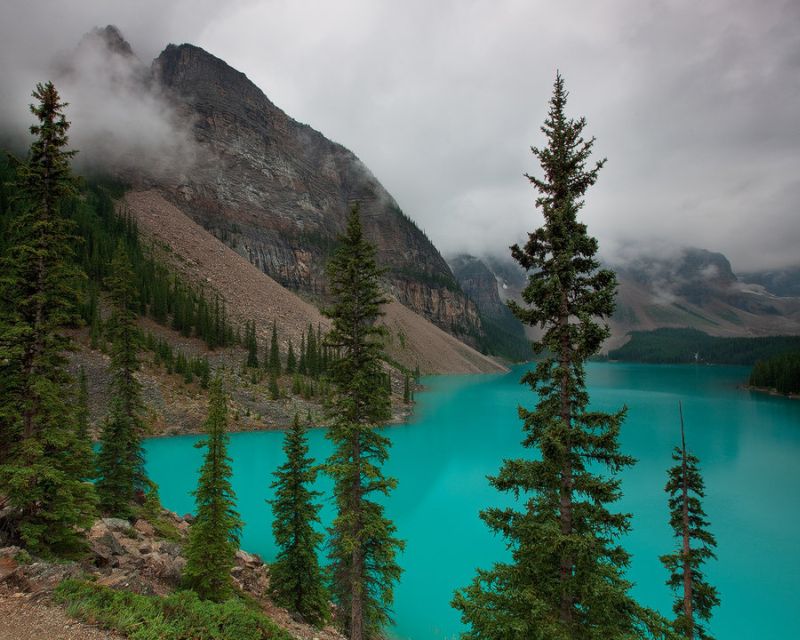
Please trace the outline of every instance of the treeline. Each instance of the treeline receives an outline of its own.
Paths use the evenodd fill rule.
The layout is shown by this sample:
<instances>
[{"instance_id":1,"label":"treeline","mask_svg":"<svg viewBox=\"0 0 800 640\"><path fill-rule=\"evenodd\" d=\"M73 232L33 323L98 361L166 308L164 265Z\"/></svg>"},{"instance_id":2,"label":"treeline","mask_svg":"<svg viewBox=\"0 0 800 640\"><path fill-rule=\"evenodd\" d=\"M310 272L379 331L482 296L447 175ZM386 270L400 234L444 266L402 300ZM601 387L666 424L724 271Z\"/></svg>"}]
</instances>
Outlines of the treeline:
<instances>
[{"instance_id":1,"label":"treeline","mask_svg":"<svg viewBox=\"0 0 800 640\"><path fill-rule=\"evenodd\" d=\"M757 361L752 369L749 380L749 386L774 389L783 394L793 394L800 393L800 350Z\"/></svg>"},{"instance_id":2,"label":"treeline","mask_svg":"<svg viewBox=\"0 0 800 640\"><path fill-rule=\"evenodd\" d=\"M529 361L533 356L531 343L527 338L522 327L509 312L507 317L495 318L488 318L481 314L481 322L485 335L479 339L479 350L484 353L505 358L513 362L520 362Z\"/></svg>"},{"instance_id":3,"label":"treeline","mask_svg":"<svg viewBox=\"0 0 800 640\"><path fill-rule=\"evenodd\" d=\"M753 365L756 361L770 358L786 352L800 350L800 336L736 337L732 338L711 336L699 330L688 328L662 328L651 331L641 331L631 332L631 340L621 347L609 352L609 359L633 362L675 364L699 362L713 364L744 365Z\"/></svg>"},{"instance_id":4,"label":"treeline","mask_svg":"<svg viewBox=\"0 0 800 640\"><path fill-rule=\"evenodd\" d=\"M81 284L80 314L85 323L92 328L92 337L96 340L102 331L100 301L114 253L119 243L123 246L130 262L136 294L136 312L180 332L183 336L200 338L210 348L230 346L240 342L240 338L228 317L225 301L218 295L189 285L157 258L142 241L135 221L116 208L114 199L124 194L124 185L106 180L90 180L82 183L79 190L59 202L60 214L73 223L69 239L75 263L88 276ZM12 235L10 231L24 201L16 179L16 170L4 154L0 161L0 255L5 254Z\"/></svg>"}]
</instances>

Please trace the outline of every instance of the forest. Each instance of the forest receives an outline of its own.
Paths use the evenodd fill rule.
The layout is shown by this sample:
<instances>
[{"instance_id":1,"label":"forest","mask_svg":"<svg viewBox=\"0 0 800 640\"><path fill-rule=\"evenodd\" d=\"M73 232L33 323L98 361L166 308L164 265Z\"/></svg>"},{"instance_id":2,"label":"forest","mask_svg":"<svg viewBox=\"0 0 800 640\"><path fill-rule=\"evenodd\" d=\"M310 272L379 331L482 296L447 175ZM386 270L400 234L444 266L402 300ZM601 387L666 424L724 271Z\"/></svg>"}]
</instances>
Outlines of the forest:
<instances>
[{"instance_id":1,"label":"forest","mask_svg":"<svg viewBox=\"0 0 800 640\"><path fill-rule=\"evenodd\" d=\"M800 336L730 337L715 337L693 328L661 328L650 331L632 331L630 340L620 348L609 351L608 356L610 360L659 364L674 364L697 363L736 365L753 365L758 360L772 357L793 350L800 349Z\"/></svg>"},{"instance_id":2,"label":"forest","mask_svg":"<svg viewBox=\"0 0 800 640\"><path fill-rule=\"evenodd\" d=\"M782 394L795 394L800 393L800 351L789 352L756 361L750 374L749 385L758 388L773 389Z\"/></svg>"}]
</instances>

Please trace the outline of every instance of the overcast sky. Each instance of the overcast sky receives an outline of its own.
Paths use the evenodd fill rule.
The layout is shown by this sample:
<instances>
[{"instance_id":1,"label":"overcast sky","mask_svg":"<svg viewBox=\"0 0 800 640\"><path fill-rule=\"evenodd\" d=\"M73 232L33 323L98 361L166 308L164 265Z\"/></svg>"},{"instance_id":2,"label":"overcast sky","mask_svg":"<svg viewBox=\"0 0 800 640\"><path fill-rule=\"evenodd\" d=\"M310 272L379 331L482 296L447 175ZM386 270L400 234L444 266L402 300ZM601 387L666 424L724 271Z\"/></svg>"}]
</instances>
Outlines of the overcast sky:
<instances>
[{"instance_id":1,"label":"overcast sky","mask_svg":"<svg viewBox=\"0 0 800 640\"><path fill-rule=\"evenodd\" d=\"M461 250L500 252L542 221L533 204L535 193L522 174L538 171L529 147L544 142L540 130L556 69L562 71L570 94L568 113L586 117L598 156L609 158L582 214L606 258L688 244L726 253L737 271L800 264L800 3L795 0L579 1L489 0L485 1L359 0L204 1L100 0L4 0L0 25L0 108L28 100L30 84L54 52L69 50L91 27L116 23L142 60L149 62L168 42L197 44L247 74L280 109L354 151L445 254Z\"/></svg>"}]
</instances>

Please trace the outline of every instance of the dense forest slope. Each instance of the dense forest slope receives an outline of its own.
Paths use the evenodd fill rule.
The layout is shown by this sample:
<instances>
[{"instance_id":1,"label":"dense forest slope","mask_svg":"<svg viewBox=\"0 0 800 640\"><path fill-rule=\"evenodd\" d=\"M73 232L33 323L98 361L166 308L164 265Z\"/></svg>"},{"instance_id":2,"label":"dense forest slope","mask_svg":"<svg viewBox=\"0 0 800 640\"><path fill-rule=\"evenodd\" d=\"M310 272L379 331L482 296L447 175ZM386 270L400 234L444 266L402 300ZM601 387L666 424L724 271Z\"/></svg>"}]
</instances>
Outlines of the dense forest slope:
<instances>
[{"instance_id":1,"label":"dense forest slope","mask_svg":"<svg viewBox=\"0 0 800 640\"><path fill-rule=\"evenodd\" d=\"M649 363L699 363L741 365L752 365L759 360L770 358L793 351L800 351L800 336L724 337L712 336L695 329L662 328L651 331L635 331L631 333L631 339L622 346L609 352L609 358L618 360Z\"/></svg>"},{"instance_id":2,"label":"dense forest slope","mask_svg":"<svg viewBox=\"0 0 800 640\"><path fill-rule=\"evenodd\" d=\"M165 258L190 281L197 284L207 284L224 297L231 314L239 324L253 319L259 338L265 341L275 322L282 340L281 351L287 350L289 338L298 346L301 332L308 325L327 327L327 321L315 307L283 287L239 255L154 191L129 192L124 199L124 206L137 222L144 235L162 246ZM469 373L502 371L501 367L493 360L484 356L394 300L386 305L384 322L388 328L387 353L393 360L412 370L418 367L422 373Z\"/></svg>"}]
</instances>

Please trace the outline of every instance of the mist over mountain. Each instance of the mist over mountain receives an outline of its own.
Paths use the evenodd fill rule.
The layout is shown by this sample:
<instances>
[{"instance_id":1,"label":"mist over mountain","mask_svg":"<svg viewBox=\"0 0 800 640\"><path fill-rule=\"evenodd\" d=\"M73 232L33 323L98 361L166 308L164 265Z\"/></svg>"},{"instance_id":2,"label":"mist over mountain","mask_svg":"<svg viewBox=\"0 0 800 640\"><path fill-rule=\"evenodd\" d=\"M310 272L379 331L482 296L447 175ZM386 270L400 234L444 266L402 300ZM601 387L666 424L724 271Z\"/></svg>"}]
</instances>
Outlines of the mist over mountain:
<instances>
[{"instance_id":1,"label":"mist over mountain","mask_svg":"<svg viewBox=\"0 0 800 640\"><path fill-rule=\"evenodd\" d=\"M68 102L73 146L80 150L75 162L79 171L112 173L141 189L154 189L282 285L321 301L325 294L324 266L349 207L359 201L368 236L378 247L380 260L388 267L387 285L398 301L470 344L487 348L487 322L501 322L503 339L519 341L520 329L501 304L524 286L524 276L509 259L506 247L488 247L478 260L447 264L428 238L355 154L280 110L248 77L196 45L168 45L152 63L143 62L116 26L93 29L47 67ZM653 244L619 243L606 250L606 259L620 274L619 308L612 324L616 336L638 327L701 325L716 333L795 331L792 305L770 298L797 294L795 269L752 272L738 279L723 254L680 247L667 240ZM3 77L1 132L12 148L25 148L25 109L11 108L10 89L19 85L20 72L14 83Z\"/></svg>"},{"instance_id":2,"label":"mist over mountain","mask_svg":"<svg viewBox=\"0 0 800 640\"><path fill-rule=\"evenodd\" d=\"M605 348L613 348L625 342L630 331L651 330L662 327L695 328L713 336L759 336L783 334L793 335L800 334L800 296L791 294L798 288L798 269L741 276L735 274L729 261L723 254L696 248L684 248L659 254L628 255L627 262L607 265L617 273L618 282L616 310L609 322L612 334ZM525 272L509 255L505 258L495 255L479 257L462 255L450 260L457 275L465 271L463 265L469 265L469 273L484 271L492 274L492 281L483 277L483 292L474 296L483 314L494 306L485 302L490 295L487 291L493 283L497 299L521 301L521 292L527 281ZM525 327L526 335L531 339L538 337L535 328ZM469 283L462 280L462 285L469 293Z\"/></svg>"}]
</instances>

